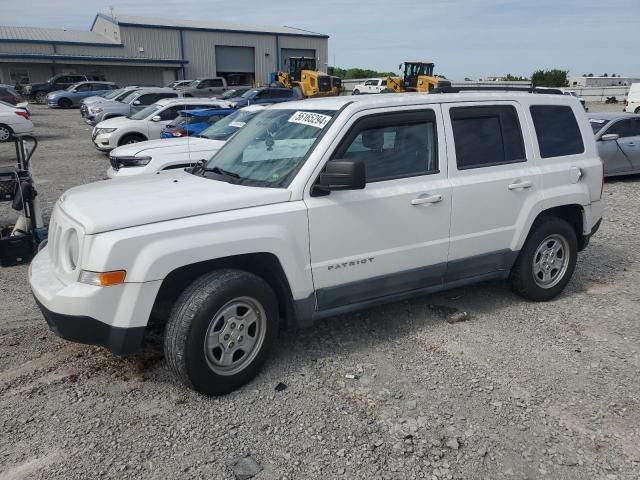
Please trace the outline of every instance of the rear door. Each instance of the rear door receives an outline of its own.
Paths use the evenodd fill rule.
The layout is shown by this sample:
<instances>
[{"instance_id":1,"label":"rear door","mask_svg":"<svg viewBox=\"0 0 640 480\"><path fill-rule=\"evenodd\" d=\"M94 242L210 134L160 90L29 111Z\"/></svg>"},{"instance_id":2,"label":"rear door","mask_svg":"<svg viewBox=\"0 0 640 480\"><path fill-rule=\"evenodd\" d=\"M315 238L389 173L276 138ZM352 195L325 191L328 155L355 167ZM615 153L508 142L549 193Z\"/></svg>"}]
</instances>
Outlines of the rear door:
<instances>
[{"instance_id":1,"label":"rear door","mask_svg":"<svg viewBox=\"0 0 640 480\"><path fill-rule=\"evenodd\" d=\"M514 239L526 205L536 195L539 188L539 170L536 162L530 159L531 141L522 125L526 125L522 107L516 102L502 101L489 103L473 102L443 105L449 153L449 175L452 191L452 207L449 261L445 280L449 282L491 274L508 269L512 258Z\"/></svg>"}]
</instances>

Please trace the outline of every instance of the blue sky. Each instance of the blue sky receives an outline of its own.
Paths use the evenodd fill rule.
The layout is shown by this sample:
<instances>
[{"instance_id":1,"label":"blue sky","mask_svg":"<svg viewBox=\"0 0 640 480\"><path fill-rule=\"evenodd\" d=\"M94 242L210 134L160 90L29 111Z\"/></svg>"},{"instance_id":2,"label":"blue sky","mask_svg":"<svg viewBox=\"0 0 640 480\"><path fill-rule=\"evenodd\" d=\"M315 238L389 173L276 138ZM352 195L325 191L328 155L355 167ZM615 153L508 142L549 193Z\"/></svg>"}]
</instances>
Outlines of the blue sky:
<instances>
[{"instance_id":1,"label":"blue sky","mask_svg":"<svg viewBox=\"0 0 640 480\"><path fill-rule=\"evenodd\" d=\"M27 15L23 3L10 0L0 0L0 24L82 29L88 30L97 11L108 12L109 5L113 5L115 13L161 17L294 26L330 35L330 62L342 67L359 67L394 71L403 60L427 60L436 62L436 72L455 79L510 73L528 75L537 68L566 68L573 74L593 73L597 75L607 72L640 77L640 0L433 0L341 1L337 0L287 1L243 0L239 2L194 0L83 0L30 0Z\"/></svg>"}]
</instances>

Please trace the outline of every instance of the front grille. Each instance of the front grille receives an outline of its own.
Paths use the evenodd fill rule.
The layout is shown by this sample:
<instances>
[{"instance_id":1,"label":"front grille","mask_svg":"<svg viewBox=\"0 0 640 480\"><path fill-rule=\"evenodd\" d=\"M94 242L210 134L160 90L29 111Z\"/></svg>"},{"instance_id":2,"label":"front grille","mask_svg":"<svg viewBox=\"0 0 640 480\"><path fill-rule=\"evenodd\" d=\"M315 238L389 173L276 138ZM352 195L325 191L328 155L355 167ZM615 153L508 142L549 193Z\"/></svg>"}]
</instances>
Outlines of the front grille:
<instances>
[{"instance_id":1,"label":"front grille","mask_svg":"<svg viewBox=\"0 0 640 480\"><path fill-rule=\"evenodd\" d=\"M112 168L116 171L118 171L120 168L120 164L117 158L111 157L110 158L110 163Z\"/></svg>"},{"instance_id":2,"label":"front grille","mask_svg":"<svg viewBox=\"0 0 640 480\"><path fill-rule=\"evenodd\" d=\"M84 104L82 104L80 110L81 114L83 117L86 116L88 109L86 105Z\"/></svg>"}]
</instances>

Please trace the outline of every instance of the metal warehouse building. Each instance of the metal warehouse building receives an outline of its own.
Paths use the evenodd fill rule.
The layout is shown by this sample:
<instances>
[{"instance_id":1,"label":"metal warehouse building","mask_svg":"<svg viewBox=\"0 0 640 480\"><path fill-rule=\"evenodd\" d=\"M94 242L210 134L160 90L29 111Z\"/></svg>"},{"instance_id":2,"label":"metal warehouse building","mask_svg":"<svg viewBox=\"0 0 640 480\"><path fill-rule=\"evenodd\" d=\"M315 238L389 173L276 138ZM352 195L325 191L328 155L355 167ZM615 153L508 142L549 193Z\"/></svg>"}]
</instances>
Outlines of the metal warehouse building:
<instances>
[{"instance_id":1,"label":"metal warehouse building","mask_svg":"<svg viewBox=\"0 0 640 480\"><path fill-rule=\"evenodd\" d=\"M117 18L98 12L89 31L78 31L44 28L0 26L0 83L26 83L43 82L53 75L61 73L92 74L125 85L131 84L148 85L165 85L176 79L190 79L206 76L221 76L243 84L268 84L271 72L285 68L285 61L292 56L315 57L320 70L326 67L328 56L328 36L291 27L275 27L164 19L118 15Z\"/></svg>"}]
</instances>

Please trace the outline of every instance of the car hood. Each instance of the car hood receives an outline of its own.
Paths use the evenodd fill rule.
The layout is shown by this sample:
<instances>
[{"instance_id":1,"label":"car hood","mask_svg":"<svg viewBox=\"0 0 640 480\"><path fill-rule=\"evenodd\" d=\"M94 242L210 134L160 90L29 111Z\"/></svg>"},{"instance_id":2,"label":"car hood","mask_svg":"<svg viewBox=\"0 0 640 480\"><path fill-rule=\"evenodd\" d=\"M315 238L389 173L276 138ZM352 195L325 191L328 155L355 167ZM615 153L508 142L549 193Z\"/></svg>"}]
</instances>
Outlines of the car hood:
<instances>
[{"instance_id":1,"label":"car hood","mask_svg":"<svg viewBox=\"0 0 640 480\"><path fill-rule=\"evenodd\" d=\"M89 104L104 101L110 101L110 100L100 96L91 96L85 98L81 100L81 103Z\"/></svg>"},{"instance_id":2,"label":"car hood","mask_svg":"<svg viewBox=\"0 0 640 480\"><path fill-rule=\"evenodd\" d=\"M83 226L86 234L96 234L109 231L189 217L290 201L291 191L283 189L242 186L193 175L183 171L172 170L158 174L137 176L121 179L117 181L108 180L72 188L62 195L59 201L59 207L68 215Z\"/></svg>"},{"instance_id":3,"label":"car hood","mask_svg":"<svg viewBox=\"0 0 640 480\"><path fill-rule=\"evenodd\" d=\"M144 156L158 154L166 155L177 154L186 154L207 151L216 151L226 142L224 141L193 137L184 137L180 138L153 140L135 143L118 147L112 151L110 155L114 157Z\"/></svg>"},{"instance_id":4,"label":"car hood","mask_svg":"<svg viewBox=\"0 0 640 480\"><path fill-rule=\"evenodd\" d=\"M127 126L136 126L141 125L142 120L133 120L126 117L115 117L99 122L96 126L96 128L123 128Z\"/></svg>"}]
</instances>

